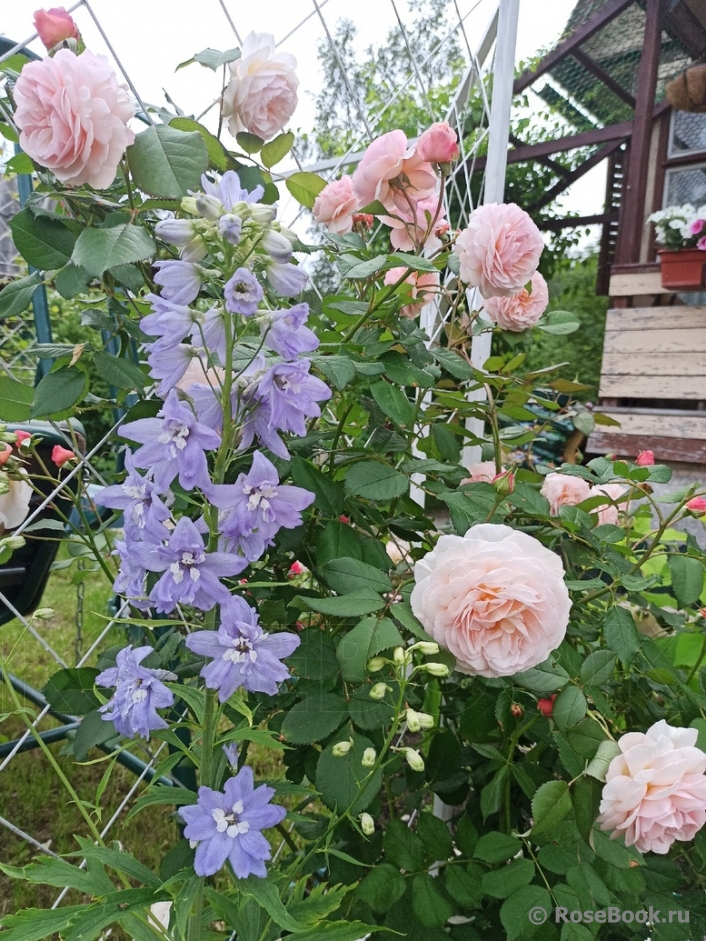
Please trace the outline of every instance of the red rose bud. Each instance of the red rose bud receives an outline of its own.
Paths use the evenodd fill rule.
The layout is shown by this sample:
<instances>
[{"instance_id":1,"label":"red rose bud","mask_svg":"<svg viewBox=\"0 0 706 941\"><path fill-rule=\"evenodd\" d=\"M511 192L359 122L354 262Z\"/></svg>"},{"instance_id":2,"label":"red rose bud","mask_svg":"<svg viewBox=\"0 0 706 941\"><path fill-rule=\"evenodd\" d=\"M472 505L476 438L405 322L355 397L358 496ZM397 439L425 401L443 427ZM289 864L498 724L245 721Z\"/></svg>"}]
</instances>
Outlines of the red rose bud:
<instances>
[{"instance_id":1,"label":"red rose bud","mask_svg":"<svg viewBox=\"0 0 706 941\"><path fill-rule=\"evenodd\" d=\"M443 221L436 226L434 230L434 235L439 238L446 234L450 231L450 227L449 222Z\"/></svg>"},{"instance_id":2,"label":"red rose bud","mask_svg":"<svg viewBox=\"0 0 706 941\"><path fill-rule=\"evenodd\" d=\"M491 484L499 495L506 496L512 493L515 488L515 477L513 472L509 471L503 471L492 479Z\"/></svg>"},{"instance_id":3,"label":"red rose bud","mask_svg":"<svg viewBox=\"0 0 706 941\"><path fill-rule=\"evenodd\" d=\"M57 467L61 468L68 462L77 458L74 452L59 445L55 445L51 454L51 460Z\"/></svg>"},{"instance_id":4,"label":"red rose bud","mask_svg":"<svg viewBox=\"0 0 706 941\"><path fill-rule=\"evenodd\" d=\"M520 704L514 703L511 706L511 711L512 715L516 718L521 718L525 712L523 708Z\"/></svg>"},{"instance_id":5,"label":"red rose bud","mask_svg":"<svg viewBox=\"0 0 706 941\"><path fill-rule=\"evenodd\" d=\"M639 466L651 466L655 464L654 453L650 450L646 450L638 453L635 463Z\"/></svg>"},{"instance_id":6,"label":"red rose bud","mask_svg":"<svg viewBox=\"0 0 706 941\"><path fill-rule=\"evenodd\" d=\"M12 453L12 447L7 444L0 443L0 447L3 450L0 450L0 466L4 465L10 457Z\"/></svg>"},{"instance_id":7,"label":"red rose bud","mask_svg":"<svg viewBox=\"0 0 706 941\"><path fill-rule=\"evenodd\" d=\"M702 516L706 513L706 497L698 496L693 498L686 503L686 509L690 511L693 515Z\"/></svg>"},{"instance_id":8,"label":"red rose bud","mask_svg":"<svg viewBox=\"0 0 706 941\"><path fill-rule=\"evenodd\" d=\"M305 566L299 561L293 562L288 571L288 575L290 578L298 576L304 573L306 570Z\"/></svg>"},{"instance_id":9,"label":"red rose bud","mask_svg":"<svg viewBox=\"0 0 706 941\"><path fill-rule=\"evenodd\" d=\"M21 447L25 441L31 440L32 434L22 430L18 430L14 432L16 437L17 445Z\"/></svg>"},{"instance_id":10,"label":"red rose bud","mask_svg":"<svg viewBox=\"0 0 706 941\"><path fill-rule=\"evenodd\" d=\"M352 220L354 224L359 224L369 228L371 227L374 221L374 217L372 214L364 213L356 213L352 215Z\"/></svg>"},{"instance_id":11,"label":"red rose bud","mask_svg":"<svg viewBox=\"0 0 706 941\"><path fill-rule=\"evenodd\" d=\"M422 160L438 164L446 164L452 162L459 154L459 147L457 141L457 135L447 122L436 122L419 136L416 147L416 153Z\"/></svg>"},{"instance_id":12,"label":"red rose bud","mask_svg":"<svg viewBox=\"0 0 706 941\"><path fill-rule=\"evenodd\" d=\"M557 694L551 694L550 699L540 699L537 704L539 711L546 717L551 717L553 710L553 704L557 697Z\"/></svg>"},{"instance_id":13,"label":"red rose bud","mask_svg":"<svg viewBox=\"0 0 706 941\"><path fill-rule=\"evenodd\" d=\"M34 12L34 25L41 41L49 51L59 44L69 39L79 40L80 36L78 29L71 15L63 8L41 9Z\"/></svg>"},{"instance_id":14,"label":"red rose bud","mask_svg":"<svg viewBox=\"0 0 706 941\"><path fill-rule=\"evenodd\" d=\"M297 620L295 625L297 630L297 631L301 631L306 628L302 621Z\"/></svg>"},{"instance_id":15,"label":"red rose bud","mask_svg":"<svg viewBox=\"0 0 706 941\"><path fill-rule=\"evenodd\" d=\"M348 516L344 515L339 515L339 520L341 523L348 524L350 523L350 519Z\"/></svg>"}]
</instances>

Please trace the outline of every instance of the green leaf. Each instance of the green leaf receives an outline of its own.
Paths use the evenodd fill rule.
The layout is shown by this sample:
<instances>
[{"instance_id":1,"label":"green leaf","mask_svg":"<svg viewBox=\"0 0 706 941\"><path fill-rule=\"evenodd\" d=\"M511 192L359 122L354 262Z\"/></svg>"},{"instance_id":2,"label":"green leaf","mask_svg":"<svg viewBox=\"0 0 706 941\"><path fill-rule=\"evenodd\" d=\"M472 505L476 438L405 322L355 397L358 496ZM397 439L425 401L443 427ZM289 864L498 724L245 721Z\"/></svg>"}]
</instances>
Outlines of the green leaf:
<instances>
[{"instance_id":1,"label":"green leaf","mask_svg":"<svg viewBox=\"0 0 706 941\"><path fill-rule=\"evenodd\" d=\"M548 918L553 908L553 904L550 894L545 888L534 885L530 885L519 889L506 899L500 910L500 919L507 933L507 941L512 941L516 938L529 938L535 934L539 926L545 919L534 921L528 917L530 912L543 910Z\"/></svg>"},{"instance_id":2,"label":"green leaf","mask_svg":"<svg viewBox=\"0 0 706 941\"><path fill-rule=\"evenodd\" d=\"M406 886L404 878L398 869L388 863L380 863L374 867L362 881L356 889L356 896L364 901L378 914L384 914L404 896Z\"/></svg>"},{"instance_id":3,"label":"green leaf","mask_svg":"<svg viewBox=\"0 0 706 941\"><path fill-rule=\"evenodd\" d=\"M537 666L522 673L517 674L512 678L515 683L534 692L541 693L549 693L562 688L569 682L569 674L559 665L550 658Z\"/></svg>"},{"instance_id":4,"label":"green leaf","mask_svg":"<svg viewBox=\"0 0 706 941\"><path fill-rule=\"evenodd\" d=\"M103 719L102 714L94 710L85 715L75 735L73 743L73 752L77 761L85 761L88 756L88 749L104 742L116 736L116 732L112 722Z\"/></svg>"},{"instance_id":5,"label":"green leaf","mask_svg":"<svg viewBox=\"0 0 706 941\"><path fill-rule=\"evenodd\" d=\"M350 525L337 521L328 522L318 539L317 548L317 564L321 569L329 562L344 557L362 560L362 548L361 543L355 531Z\"/></svg>"},{"instance_id":6,"label":"green leaf","mask_svg":"<svg viewBox=\"0 0 706 941\"><path fill-rule=\"evenodd\" d=\"M70 262L57 273L55 280L55 287L59 294L66 299L71 299L83 292L92 277L83 269Z\"/></svg>"},{"instance_id":7,"label":"green leaf","mask_svg":"<svg viewBox=\"0 0 706 941\"><path fill-rule=\"evenodd\" d=\"M126 822L147 806L158 805L170 805L177 806L188 805L196 803L197 797L196 793L180 787L164 785L153 785L136 800L135 804L126 818Z\"/></svg>"},{"instance_id":8,"label":"green leaf","mask_svg":"<svg viewBox=\"0 0 706 941\"><path fill-rule=\"evenodd\" d=\"M523 846L516 838L497 831L489 831L478 839L473 856L477 859L494 864L500 863L516 856Z\"/></svg>"},{"instance_id":9,"label":"green leaf","mask_svg":"<svg viewBox=\"0 0 706 941\"><path fill-rule=\"evenodd\" d=\"M248 132L239 132L236 136L236 141L245 153L250 154L256 153L260 151L264 144L263 139L256 135Z\"/></svg>"},{"instance_id":10,"label":"green leaf","mask_svg":"<svg viewBox=\"0 0 706 941\"><path fill-rule=\"evenodd\" d=\"M376 461L363 461L352 466L348 472L345 481L345 489L347 493L360 496L373 501L387 501L407 493L409 486L409 482L406 476L401 474L389 466Z\"/></svg>"},{"instance_id":11,"label":"green leaf","mask_svg":"<svg viewBox=\"0 0 706 941\"><path fill-rule=\"evenodd\" d=\"M313 358L316 368L322 372L333 384L339 391L346 387L356 377L356 371L355 366L351 359L343 355L333 355L331 356L321 356Z\"/></svg>"},{"instance_id":12,"label":"green leaf","mask_svg":"<svg viewBox=\"0 0 706 941\"><path fill-rule=\"evenodd\" d=\"M668 563L674 593L679 605L683 608L688 607L698 600L704 589L704 569L700 560L681 554L669 555Z\"/></svg>"},{"instance_id":13,"label":"green leaf","mask_svg":"<svg viewBox=\"0 0 706 941\"><path fill-rule=\"evenodd\" d=\"M541 322L536 326L545 332L554 335L565 335L570 334L578 330L581 324L576 315L567 311L552 311L547 313Z\"/></svg>"},{"instance_id":14,"label":"green leaf","mask_svg":"<svg viewBox=\"0 0 706 941\"><path fill-rule=\"evenodd\" d=\"M470 379L474 378L474 372L472 368L462 356L454 351L439 347L430 349L430 351L439 364L449 373L457 379Z\"/></svg>"},{"instance_id":15,"label":"green leaf","mask_svg":"<svg viewBox=\"0 0 706 941\"><path fill-rule=\"evenodd\" d=\"M89 377L83 370L70 366L60 368L44 376L35 390L31 413L32 419L56 416L70 409L82 401L89 389Z\"/></svg>"},{"instance_id":16,"label":"green leaf","mask_svg":"<svg viewBox=\"0 0 706 941\"><path fill-rule=\"evenodd\" d=\"M441 927L454 913L454 909L437 888L437 881L428 874L424 873L414 877L412 881L412 908L415 915L421 924L428 928Z\"/></svg>"},{"instance_id":17,"label":"green leaf","mask_svg":"<svg viewBox=\"0 0 706 941\"><path fill-rule=\"evenodd\" d=\"M564 688L558 695L553 705L552 716L557 726L561 731L565 731L567 727L575 725L583 719L587 710L587 701L583 693L578 687L570 685Z\"/></svg>"},{"instance_id":18,"label":"green leaf","mask_svg":"<svg viewBox=\"0 0 706 941\"><path fill-rule=\"evenodd\" d=\"M606 776L610 763L616 756L620 754L620 749L617 743L610 738L600 742L600 743L594 756L586 768L585 773L602 782L606 781Z\"/></svg>"},{"instance_id":19,"label":"green leaf","mask_svg":"<svg viewBox=\"0 0 706 941\"><path fill-rule=\"evenodd\" d=\"M451 865L444 868L444 887L447 894L463 909L469 910L477 907L482 895L481 883L483 874L481 868L470 863L466 870L457 865Z\"/></svg>"},{"instance_id":20,"label":"green leaf","mask_svg":"<svg viewBox=\"0 0 706 941\"><path fill-rule=\"evenodd\" d=\"M364 682L366 678L365 665L370 658L387 649L403 645L404 641L398 630L390 619L384 618L367 617L342 638L337 649L337 656L344 679L351 682Z\"/></svg>"},{"instance_id":21,"label":"green leaf","mask_svg":"<svg viewBox=\"0 0 706 941\"><path fill-rule=\"evenodd\" d=\"M375 925L370 925L357 921L322 922L313 929L296 934L297 941L359 941L370 934L390 930L381 926Z\"/></svg>"},{"instance_id":22,"label":"green leaf","mask_svg":"<svg viewBox=\"0 0 706 941\"><path fill-rule=\"evenodd\" d=\"M348 701L348 710L351 719L357 727L365 731L378 730L390 724L394 716L394 707L386 700L374 700L369 697L369 686L364 686L354 692Z\"/></svg>"},{"instance_id":23,"label":"green leaf","mask_svg":"<svg viewBox=\"0 0 706 941\"><path fill-rule=\"evenodd\" d=\"M97 860L102 864L114 870L125 874L147 886L158 888L163 884L159 877L146 866L129 853L118 848L116 844L111 847L94 845L84 841L80 852L71 854Z\"/></svg>"},{"instance_id":24,"label":"green leaf","mask_svg":"<svg viewBox=\"0 0 706 941\"><path fill-rule=\"evenodd\" d=\"M582 777L577 778L572 788L572 800L576 825L585 842L589 843L591 832L598 816L602 790L602 783L594 777Z\"/></svg>"},{"instance_id":25,"label":"green leaf","mask_svg":"<svg viewBox=\"0 0 706 941\"><path fill-rule=\"evenodd\" d=\"M0 870L9 877L15 879L21 879L34 884L40 884L66 888L74 888L83 893L90 894L105 891L106 886L101 879L96 880L94 874L71 864L65 860L52 857L37 857L36 862L21 868L10 867L0 863ZM108 891L112 891L113 887L112 883L107 879Z\"/></svg>"},{"instance_id":26,"label":"green leaf","mask_svg":"<svg viewBox=\"0 0 706 941\"><path fill-rule=\"evenodd\" d=\"M222 172L228 169L229 164L227 151L218 139L200 123L190 118L184 117L178 117L173 119L169 122L169 126L177 129L183 132L198 132L201 136L206 146L210 166L214 167Z\"/></svg>"},{"instance_id":27,"label":"green leaf","mask_svg":"<svg viewBox=\"0 0 706 941\"><path fill-rule=\"evenodd\" d=\"M104 352L96 352L93 359L99 373L109 384L117 389L142 389L146 383L146 377L138 365L130 360Z\"/></svg>"},{"instance_id":28,"label":"green leaf","mask_svg":"<svg viewBox=\"0 0 706 941\"><path fill-rule=\"evenodd\" d=\"M76 242L72 258L73 263L84 268L92 277L100 277L109 268L150 258L156 252L156 246L150 234L144 227L127 224L122 224L107 228L88 228L83 231Z\"/></svg>"},{"instance_id":29,"label":"green leaf","mask_svg":"<svg viewBox=\"0 0 706 941\"><path fill-rule=\"evenodd\" d=\"M388 260L387 255L378 255L373 258L354 264L345 271L345 276L350 279L365 279L373 275L387 267ZM346 256L350 258L356 256Z\"/></svg>"},{"instance_id":30,"label":"green leaf","mask_svg":"<svg viewBox=\"0 0 706 941\"><path fill-rule=\"evenodd\" d=\"M33 272L28 276L12 281L0 291L0 320L20 313L26 309L31 302L37 287L42 281L41 275L37 272Z\"/></svg>"},{"instance_id":31,"label":"green leaf","mask_svg":"<svg viewBox=\"0 0 706 941\"><path fill-rule=\"evenodd\" d=\"M239 891L254 898L257 902L280 927L292 932L301 932L305 927L288 913L282 902L277 888L274 883L266 879L251 876L246 879L238 881Z\"/></svg>"},{"instance_id":32,"label":"green leaf","mask_svg":"<svg viewBox=\"0 0 706 941\"><path fill-rule=\"evenodd\" d=\"M287 659L287 664L293 674L310 680L320 681L336 674L339 670L333 639L327 634L315 628L309 628L299 633L300 645Z\"/></svg>"},{"instance_id":33,"label":"green leaf","mask_svg":"<svg viewBox=\"0 0 706 941\"><path fill-rule=\"evenodd\" d=\"M480 808L484 821L489 816L499 811L502 803L509 774L509 769L507 765L503 765L493 777L490 782L483 787L480 797Z\"/></svg>"},{"instance_id":34,"label":"green leaf","mask_svg":"<svg viewBox=\"0 0 706 941\"><path fill-rule=\"evenodd\" d=\"M330 914L339 908L346 894L352 891L355 886L346 886L342 885L331 888L329 884L322 883L312 888L305 897L300 900L290 900L286 908L292 916L299 921L313 927ZM300 881L299 885L302 886L309 881L305 878Z\"/></svg>"},{"instance_id":35,"label":"green leaf","mask_svg":"<svg viewBox=\"0 0 706 941\"><path fill-rule=\"evenodd\" d=\"M295 134L289 131L278 136L264 145L261 151L261 161L265 167L270 168L274 166L282 160L291 149L295 139Z\"/></svg>"},{"instance_id":36,"label":"green leaf","mask_svg":"<svg viewBox=\"0 0 706 941\"><path fill-rule=\"evenodd\" d=\"M31 406L34 396L34 389L19 382L7 376L0 376L0 417L3 421L16 422L26 421L30 418Z\"/></svg>"},{"instance_id":37,"label":"green leaf","mask_svg":"<svg viewBox=\"0 0 706 941\"><path fill-rule=\"evenodd\" d=\"M344 557L332 560L323 567L322 573L331 588L340 594L344 594L359 589L370 589L377 592L384 592L392 589L392 584L388 576L378 568L354 558Z\"/></svg>"},{"instance_id":38,"label":"green leaf","mask_svg":"<svg viewBox=\"0 0 706 941\"><path fill-rule=\"evenodd\" d=\"M611 651L605 650L598 650L589 655L583 663L581 667L580 676L582 683L589 686L601 686L607 682L611 676L615 667L616 657Z\"/></svg>"},{"instance_id":39,"label":"green leaf","mask_svg":"<svg viewBox=\"0 0 706 941\"><path fill-rule=\"evenodd\" d=\"M62 934L64 941L92 941L98 937L101 929L122 919L129 912L135 910L145 910L156 901L164 899L155 893L154 888L146 889L127 889L107 895L99 902L88 906L84 906L81 914L73 918L68 931Z\"/></svg>"},{"instance_id":40,"label":"green leaf","mask_svg":"<svg viewBox=\"0 0 706 941\"><path fill-rule=\"evenodd\" d=\"M414 422L415 410L412 404L404 393L399 388L387 382L377 382L372 385L370 390L373 398L383 413L397 424L411 428Z\"/></svg>"},{"instance_id":41,"label":"green leaf","mask_svg":"<svg viewBox=\"0 0 706 941\"><path fill-rule=\"evenodd\" d=\"M536 791L531 803L534 822L531 834L536 835L540 833L550 831L571 812L572 804L568 786L565 781L556 780L547 782Z\"/></svg>"},{"instance_id":42,"label":"green leaf","mask_svg":"<svg viewBox=\"0 0 706 941\"><path fill-rule=\"evenodd\" d=\"M199 131L186 132L167 125L154 125L137 135L133 144L127 149L127 158L134 182L143 191L153 196L165 198L180 198L187 195L187 190L199 190L201 174L208 168L209 157L206 143ZM131 257L130 261L139 260Z\"/></svg>"},{"instance_id":43,"label":"green leaf","mask_svg":"<svg viewBox=\"0 0 706 941\"><path fill-rule=\"evenodd\" d=\"M93 668L82 667L63 669L52 675L43 689L43 693L48 702L55 710L72 715L83 715L95 709L100 703L93 690L95 679L99 671Z\"/></svg>"},{"instance_id":44,"label":"green leaf","mask_svg":"<svg viewBox=\"0 0 706 941\"><path fill-rule=\"evenodd\" d=\"M424 864L424 846L419 836L402 821L394 818L388 821L384 832L383 843L385 858L400 868L410 872L422 869Z\"/></svg>"},{"instance_id":45,"label":"green leaf","mask_svg":"<svg viewBox=\"0 0 706 941\"><path fill-rule=\"evenodd\" d=\"M299 596L301 601L311 610L324 614L337 617L357 617L377 611L384 607L386 603L380 595L368 589L361 589L341 596L326 598L315 598Z\"/></svg>"},{"instance_id":46,"label":"green leaf","mask_svg":"<svg viewBox=\"0 0 706 941\"><path fill-rule=\"evenodd\" d=\"M341 696L328 693L318 695L313 693L292 707L285 716L281 731L287 740L294 744L307 744L318 742L332 734L348 717L346 702Z\"/></svg>"},{"instance_id":47,"label":"green leaf","mask_svg":"<svg viewBox=\"0 0 706 941\"><path fill-rule=\"evenodd\" d=\"M329 516L338 518L343 511L345 498L343 490L340 484L332 480L330 476L324 473L316 467L299 457L295 457L292 462L292 479L296 485L310 491L315 495L314 506Z\"/></svg>"},{"instance_id":48,"label":"green leaf","mask_svg":"<svg viewBox=\"0 0 706 941\"><path fill-rule=\"evenodd\" d=\"M308 208L312 209L316 198L326 185L326 181L315 174L307 172L296 172L287 177L286 182L286 186L291 195L302 205Z\"/></svg>"},{"instance_id":49,"label":"green leaf","mask_svg":"<svg viewBox=\"0 0 706 941\"><path fill-rule=\"evenodd\" d=\"M27 909L16 914L4 916L0 922L3 928L3 941L41 941L59 933L63 935L73 918L87 909L85 905L64 907L57 909Z\"/></svg>"},{"instance_id":50,"label":"green leaf","mask_svg":"<svg viewBox=\"0 0 706 941\"><path fill-rule=\"evenodd\" d=\"M216 72L221 66L236 60L241 57L241 52L239 48L235 48L221 52L210 47L195 54L192 58L181 63L176 67L175 72L192 64L197 63Z\"/></svg>"},{"instance_id":51,"label":"green leaf","mask_svg":"<svg viewBox=\"0 0 706 941\"><path fill-rule=\"evenodd\" d=\"M433 642L433 638L428 635L412 612L411 607L408 600L404 600L395 604L391 608L390 613L395 620L417 638L424 641Z\"/></svg>"},{"instance_id":52,"label":"green leaf","mask_svg":"<svg viewBox=\"0 0 706 941\"><path fill-rule=\"evenodd\" d=\"M373 747L373 743L367 738L352 732L353 745L346 755L338 758L331 753L336 742L329 744L319 757L316 768L316 787L321 793L324 804L331 809L337 809L340 814L348 810L354 815L364 810L376 796L382 784L382 770L378 769L373 775L370 769L361 765L365 748Z\"/></svg>"},{"instance_id":53,"label":"green leaf","mask_svg":"<svg viewBox=\"0 0 706 941\"><path fill-rule=\"evenodd\" d=\"M29 209L25 208L13 216L9 224L15 246L27 263L41 270L51 270L61 268L69 261L76 241L76 236L61 222L32 214Z\"/></svg>"},{"instance_id":54,"label":"green leaf","mask_svg":"<svg viewBox=\"0 0 706 941\"><path fill-rule=\"evenodd\" d=\"M417 831L431 859L436 861L445 860L453 856L453 846L451 834L447 823L429 812L422 812L417 819Z\"/></svg>"},{"instance_id":55,"label":"green leaf","mask_svg":"<svg viewBox=\"0 0 706 941\"><path fill-rule=\"evenodd\" d=\"M535 876L535 866L532 861L524 858L513 859L508 865L494 871L483 873L481 884L483 893L499 899L506 898L518 889L530 883Z\"/></svg>"},{"instance_id":56,"label":"green leaf","mask_svg":"<svg viewBox=\"0 0 706 941\"><path fill-rule=\"evenodd\" d=\"M566 881L578 894L582 907L598 909L611 903L611 895L606 886L589 863L583 861L580 865L574 866L566 873Z\"/></svg>"},{"instance_id":57,"label":"green leaf","mask_svg":"<svg viewBox=\"0 0 706 941\"><path fill-rule=\"evenodd\" d=\"M628 665L641 647L641 638L631 614L628 610L617 605L610 608L604 620L604 632L605 640L609 648L617 654L623 664Z\"/></svg>"}]
</instances>

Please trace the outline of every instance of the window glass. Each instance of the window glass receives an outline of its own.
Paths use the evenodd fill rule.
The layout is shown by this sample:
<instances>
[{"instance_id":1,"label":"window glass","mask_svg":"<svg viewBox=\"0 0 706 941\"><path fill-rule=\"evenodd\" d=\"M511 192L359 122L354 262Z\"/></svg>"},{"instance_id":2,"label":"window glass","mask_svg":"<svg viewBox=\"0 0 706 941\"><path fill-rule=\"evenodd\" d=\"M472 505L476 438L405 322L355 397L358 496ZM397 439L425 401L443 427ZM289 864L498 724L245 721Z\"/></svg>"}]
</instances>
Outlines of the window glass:
<instances>
[{"instance_id":1,"label":"window glass","mask_svg":"<svg viewBox=\"0 0 706 941\"><path fill-rule=\"evenodd\" d=\"M706 204L706 163L697 166L668 169L665 176L664 207L682 205L689 203L698 207Z\"/></svg>"},{"instance_id":2,"label":"window glass","mask_svg":"<svg viewBox=\"0 0 706 941\"><path fill-rule=\"evenodd\" d=\"M677 154L693 152L706 152L706 113L695 113L673 110L672 115L669 152L671 157Z\"/></svg>"}]
</instances>

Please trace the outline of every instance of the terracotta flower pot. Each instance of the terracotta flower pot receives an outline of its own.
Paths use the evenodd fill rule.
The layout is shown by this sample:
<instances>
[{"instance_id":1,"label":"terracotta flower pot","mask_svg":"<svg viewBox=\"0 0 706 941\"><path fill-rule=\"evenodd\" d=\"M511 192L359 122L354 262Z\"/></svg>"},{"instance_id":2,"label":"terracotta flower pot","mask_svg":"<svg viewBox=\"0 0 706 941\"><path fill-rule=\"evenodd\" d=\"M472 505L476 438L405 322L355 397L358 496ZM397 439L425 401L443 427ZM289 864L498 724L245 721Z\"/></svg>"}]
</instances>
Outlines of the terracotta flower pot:
<instances>
[{"instance_id":1,"label":"terracotta flower pot","mask_svg":"<svg viewBox=\"0 0 706 941\"><path fill-rule=\"evenodd\" d=\"M706 283L706 251L698 249L666 250L658 251L661 268L661 279L663 287L673 291L700 290Z\"/></svg>"}]
</instances>

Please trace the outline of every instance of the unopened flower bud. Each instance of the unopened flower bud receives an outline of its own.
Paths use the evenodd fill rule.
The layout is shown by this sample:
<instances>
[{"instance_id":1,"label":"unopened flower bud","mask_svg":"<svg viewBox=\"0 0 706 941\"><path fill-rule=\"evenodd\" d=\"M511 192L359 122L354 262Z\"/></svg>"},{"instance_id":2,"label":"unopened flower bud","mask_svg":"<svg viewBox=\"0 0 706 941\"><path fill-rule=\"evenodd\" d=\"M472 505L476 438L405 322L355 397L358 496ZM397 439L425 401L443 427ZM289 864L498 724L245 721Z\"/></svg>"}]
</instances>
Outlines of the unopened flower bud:
<instances>
[{"instance_id":1,"label":"unopened flower bud","mask_svg":"<svg viewBox=\"0 0 706 941\"><path fill-rule=\"evenodd\" d=\"M386 683L382 682L374 684L369 693L369 698L376 700L382 700L385 696L389 688Z\"/></svg>"},{"instance_id":2,"label":"unopened flower bud","mask_svg":"<svg viewBox=\"0 0 706 941\"><path fill-rule=\"evenodd\" d=\"M353 223L368 228L372 226L374 221L374 217L372 214L364 213L356 213L352 215L352 219Z\"/></svg>"},{"instance_id":3,"label":"unopened flower bud","mask_svg":"<svg viewBox=\"0 0 706 941\"><path fill-rule=\"evenodd\" d=\"M76 458L76 454L72 451L57 444L53 448L51 454L51 460L57 467L61 468L68 462Z\"/></svg>"},{"instance_id":4,"label":"unopened flower bud","mask_svg":"<svg viewBox=\"0 0 706 941\"><path fill-rule=\"evenodd\" d=\"M435 724L435 721L433 716L425 713L416 713L420 728L423 731L433 729Z\"/></svg>"},{"instance_id":5,"label":"unopened flower bud","mask_svg":"<svg viewBox=\"0 0 706 941\"><path fill-rule=\"evenodd\" d=\"M54 617L56 613L54 609L47 607L39 608L34 611L34 617L41 620L50 620Z\"/></svg>"},{"instance_id":6,"label":"unopened flower bud","mask_svg":"<svg viewBox=\"0 0 706 941\"><path fill-rule=\"evenodd\" d=\"M27 442L31 440L32 434L29 432L22 430L16 430L14 433L17 444L21 447Z\"/></svg>"},{"instance_id":7,"label":"unopened flower bud","mask_svg":"<svg viewBox=\"0 0 706 941\"><path fill-rule=\"evenodd\" d=\"M195 208L198 215L211 221L215 221L220 218L223 211L223 204L218 198L212 195L200 193L196 198L195 203Z\"/></svg>"},{"instance_id":8,"label":"unopened flower bud","mask_svg":"<svg viewBox=\"0 0 706 941\"><path fill-rule=\"evenodd\" d=\"M422 665L422 669L426 670L431 676L442 678L448 677L450 673L449 667L444 664L438 663L431 663Z\"/></svg>"},{"instance_id":9,"label":"unopened flower bud","mask_svg":"<svg viewBox=\"0 0 706 941\"><path fill-rule=\"evenodd\" d=\"M420 731L421 725L418 718L418 714L412 709L408 708L406 712L406 723L409 730L414 733Z\"/></svg>"},{"instance_id":10,"label":"unopened flower bud","mask_svg":"<svg viewBox=\"0 0 706 941\"><path fill-rule=\"evenodd\" d=\"M0 540L0 548L5 548L14 551L23 548L25 545L25 540L22 536L16 535L6 537Z\"/></svg>"},{"instance_id":11,"label":"unopened flower bud","mask_svg":"<svg viewBox=\"0 0 706 941\"><path fill-rule=\"evenodd\" d=\"M364 751L361 763L363 767L374 767L377 757L375 748L369 747Z\"/></svg>"},{"instance_id":12,"label":"unopened flower bud","mask_svg":"<svg viewBox=\"0 0 706 941\"><path fill-rule=\"evenodd\" d=\"M523 707L517 703L513 703L511 706L511 714L516 718L521 718L524 713Z\"/></svg>"},{"instance_id":13,"label":"unopened flower bud","mask_svg":"<svg viewBox=\"0 0 706 941\"><path fill-rule=\"evenodd\" d=\"M552 715L554 702L557 697L557 694L551 694L550 698L538 700L537 706L542 715L548 717Z\"/></svg>"},{"instance_id":14,"label":"unopened flower bud","mask_svg":"<svg viewBox=\"0 0 706 941\"><path fill-rule=\"evenodd\" d=\"M706 515L706 498L699 496L693 498L686 503L686 508L692 515L700 517Z\"/></svg>"},{"instance_id":15,"label":"unopened flower bud","mask_svg":"<svg viewBox=\"0 0 706 941\"><path fill-rule=\"evenodd\" d=\"M406 653L404 647L396 647L393 652L393 661L396 666L403 666L406 661Z\"/></svg>"},{"instance_id":16,"label":"unopened flower bud","mask_svg":"<svg viewBox=\"0 0 706 941\"><path fill-rule=\"evenodd\" d=\"M425 766L423 758L417 750L409 747L404 747L400 749L404 754L405 758L411 769L417 772L422 772L425 770Z\"/></svg>"},{"instance_id":17,"label":"unopened flower bud","mask_svg":"<svg viewBox=\"0 0 706 941\"><path fill-rule=\"evenodd\" d=\"M257 223L262 225L267 224L274 220L276 214L276 210L272 206L257 203L248 205L252 219Z\"/></svg>"},{"instance_id":18,"label":"unopened flower bud","mask_svg":"<svg viewBox=\"0 0 706 941\"><path fill-rule=\"evenodd\" d=\"M421 641L416 643L409 648L411 652L415 650L426 656L432 656L439 653L439 646L437 643L424 641Z\"/></svg>"},{"instance_id":19,"label":"unopened flower bud","mask_svg":"<svg viewBox=\"0 0 706 941\"><path fill-rule=\"evenodd\" d=\"M291 243L285 236L270 229L265 235L262 240L261 244L267 254L276 262L282 264L289 262L293 252Z\"/></svg>"},{"instance_id":20,"label":"unopened flower bud","mask_svg":"<svg viewBox=\"0 0 706 941\"><path fill-rule=\"evenodd\" d=\"M233 213L227 213L218 219L218 230L221 237L226 241L232 245L237 245L240 241L242 226L242 221L240 217Z\"/></svg>"},{"instance_id":21,"label":"unopened flower bud","mask_svg":"<svg viewBox=\"0 0 706 941\"><path fill-rule=\"evenodd\" d=\"M339 742L334 745L332 749L332 753L334 757L342 757L348 754L353 744L352 740L351 739Z\"/></svg>"},{"instance_id":22,"label":"unopened flower bud","mask_svg":"<svg viewBox=\"0 0 706 941\"><path fill-rule=\"evenodd\" d=\"M492 481L492 486L500 496L506 496L512 493L515 488L515 479L514 474L510 471L503 471L503 472L495 476Z\"/></svg>"},{"instance_id":23,"label":"unopened flower bud","mask_svg":"<svg viewBox=\"0 0 706 941\"><path fill-rule=\"evenodd\" d=\"M655 464L654 452L650 450L638 452L635 463L639 466L643 467L646 466L651 466Z\"/></svg>"},{"instance_id":24,"label":"unopened flower bud","mask_svg":"<svg viewBox=\"0 0 706 941\"><path fill-rule=\"evenodd\" d=\"M378 656L372 658L367 662L366 669L369 673L377 672L383 668L387 662L385 658Z\"/></svg>"},{"instance_id":25,"label":"unopened flower bud","mask_svg":"<svg viewBox=\"0 0 706 941\"><path fill-rule=\"evenodd\" d=\"M374 821L371 815L367 813L363 813L359 815L361 830L366 836L370 836L374 833L375 829Z\"/></svg>"}]
</instances>

